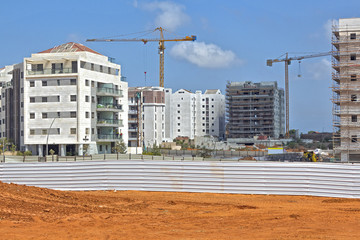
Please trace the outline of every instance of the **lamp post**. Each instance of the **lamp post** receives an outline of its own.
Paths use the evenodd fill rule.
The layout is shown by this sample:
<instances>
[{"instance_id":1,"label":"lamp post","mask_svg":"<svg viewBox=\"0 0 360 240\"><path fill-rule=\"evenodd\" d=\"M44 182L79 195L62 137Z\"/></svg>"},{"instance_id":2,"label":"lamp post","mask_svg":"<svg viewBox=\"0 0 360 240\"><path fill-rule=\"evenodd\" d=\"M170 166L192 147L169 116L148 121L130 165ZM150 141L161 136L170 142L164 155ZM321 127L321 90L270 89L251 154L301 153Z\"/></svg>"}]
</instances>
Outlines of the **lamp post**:
<instances>
[{"instance_id":1,"label":"lamp post","mask_svg":"<svg viewBox=\"0 0 360 240\"><path fill-rule=\"evenodd\" d=\"M85 143L90 139L88 138L87 138L86 134L85 137L84 136L83 140ZM86 151L87 153L87 148L85 151L83 146L83 157L85 154Z\"/></svg>"},{"instance_id":2,"label":"lamp post","mask_svg":"<svg viewBox=\"0 0 360 240\"><path fill-rule=\"evenodd\" d=\"M49 126L47 134L46 146L46 150L45 157L48 153L48 141L51 128L56 118L54 118L51 123L50 128Z\"/></svg>"}]
</instances>

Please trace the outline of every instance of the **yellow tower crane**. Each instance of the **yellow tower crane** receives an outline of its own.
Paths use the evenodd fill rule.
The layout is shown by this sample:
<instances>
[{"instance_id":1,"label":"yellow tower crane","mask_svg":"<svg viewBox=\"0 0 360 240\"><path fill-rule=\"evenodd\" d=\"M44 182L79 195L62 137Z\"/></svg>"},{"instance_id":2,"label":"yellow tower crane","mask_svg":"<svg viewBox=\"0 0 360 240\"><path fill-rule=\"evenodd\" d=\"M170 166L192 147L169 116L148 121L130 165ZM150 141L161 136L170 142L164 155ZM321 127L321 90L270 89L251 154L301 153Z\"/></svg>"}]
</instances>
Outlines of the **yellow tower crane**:
<instances>
[{"instance_id":1,"label":"yellow tower crane","mask_svg":"<svg viewBox=\"0 0 360 240\"><path fill-rule=\"evenodd\" d=\"M298 61L305 59L325 56L332 55L332 51L328 52L327 52L312 54L308 55L300 56L289 57L289 53L285 53L285 58L272 59L268 59L267 62L267 66L271 67L273 63L282 62L286 63L285 64L285 91L286 111L286 138L289 138L289 82L288 69L288 65L290 65L292 60L300 60Z\"/></svg>"},{"instance_id":2,"label":"yellow tower crane","mask_svg":"<svg viewBox=\"0 0 360 240\"><path fill-rule=\"evenodd\" d=\"M183 38L181 38L165 39L164 36L163 31L165 31L166 30L160 27L159 27L148 33L159 31L160 33L160 38L140 38L120 39L88 39L85 41L90 42L124 42L139 41L144 43L145 44L148 42L159 42L158 52L159 54L160 59L159 68L159 85L160 87L164 87L164 55L165 47L164 43L167 42L176 41L194 41L196 40L196 36L192 35L193 36L187 36Z\"/></svg>"}]
</instances>

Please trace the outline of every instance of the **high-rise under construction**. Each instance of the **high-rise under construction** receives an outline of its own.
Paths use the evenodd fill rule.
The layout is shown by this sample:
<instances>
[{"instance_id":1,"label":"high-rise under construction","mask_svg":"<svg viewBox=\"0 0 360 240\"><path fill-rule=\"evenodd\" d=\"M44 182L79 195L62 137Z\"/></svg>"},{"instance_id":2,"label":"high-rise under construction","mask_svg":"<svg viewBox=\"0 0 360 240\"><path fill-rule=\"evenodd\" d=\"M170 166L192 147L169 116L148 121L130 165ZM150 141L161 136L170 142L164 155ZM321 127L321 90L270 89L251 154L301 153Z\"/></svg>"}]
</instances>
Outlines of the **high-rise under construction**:
<instances>
[{"instance_id":1,"label":"high-rise under construction","mask_svg":"<svg viewBox=\"0 0 360 240\"><path fill-rule=\"evenodd\" d=\"M360 41L360 18L350 18L346 19L339 19L338 24L333 24L332 37L333 54L332 59L333 72L332 76L333 80L333 121L334 131L333 140L335 153L341 156L341 161L360 161L360 101Z\"/></svg>"},{"instance_id":2,"label":"high-rise under construction","mask_svg":"<svg viewBox=\"0 0 360 240\"><path fill-rule=\"evenodd\" d=\"M278 87L276 82L266 82L254 83L248 81L244 82L232 82L227 84L226 88L227 122L227 138L251 138L255 136L266 136L274 138L278 138L284 134L284 126L285 122L284 115L284 90Z\"/></svg>"}]
</instances>

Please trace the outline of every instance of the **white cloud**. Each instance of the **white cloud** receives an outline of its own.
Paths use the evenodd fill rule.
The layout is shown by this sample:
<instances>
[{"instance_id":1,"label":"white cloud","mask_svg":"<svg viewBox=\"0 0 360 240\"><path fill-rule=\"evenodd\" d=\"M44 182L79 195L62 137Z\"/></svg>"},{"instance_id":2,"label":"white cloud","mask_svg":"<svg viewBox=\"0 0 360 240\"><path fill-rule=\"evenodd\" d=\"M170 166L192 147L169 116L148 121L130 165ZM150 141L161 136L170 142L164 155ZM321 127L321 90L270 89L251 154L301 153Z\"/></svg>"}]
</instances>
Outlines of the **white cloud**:
<instances>
[{"instance_id":1,"label":"white cloud","mask_svg":"<svg viewBox=\"0 0 360 240\"><path fill-rule=\"evenodd\" d=\"M72 33L68 35L66 41L69 42L73 42L80 43L82 41L82 37L79 35L75 33Z\"/></svg>"},{"instance_id":2,"label":"white cloud","mask_svg":"<svg viewBox=\"0 0 360 240\"><path fill-rule=\"evenodd\" d=\"M321 61L308 64L305 65L306 69L306 74L308 74L312 80L325 80L330 78L331 72L332 70L331 63L332 62L327 59L323 58Z\"/></svg>"},{"instance_id":3,"label":"white cloud","mask_svg":"<svg viewBox=\"0 0 360 240\"><path fill-rule=\"evenodd\" d=\"M154 21L155 26L158 27L162 27L169 30L174 30L179 27L189 22L190 22L190 18L185 12L184 14L185 6L172 2L166 1L158 2L160 1L156 1L154 2L146 3L142 5L142 8L148 11L154 12L158 13Z\"/></svg>"},{"instance_id":4,"label":"white cloud","mask_svg":"<svg viewBox=\"0 0 360 240\"><path fill-rule=\"evenodd\" d=\"M183 42L177 44L170 49L170 54L175 57L180 59L184 59L200 67L209 68L221 68L228 67L235 63L240 61L232 51L228 50L223 50L218 46L214 44L207 44L203 42Z\"/></svg>"},{"instance_id":5,"label":"white cloud","mask_svg":"<svg viewBox=\"0 0 360 240\"><path fill-rule=\"evenodd\" d=\"M138 6L138 1L136 0L133 1L133 5L136 9Z\"/></svg>"}]
</instances>

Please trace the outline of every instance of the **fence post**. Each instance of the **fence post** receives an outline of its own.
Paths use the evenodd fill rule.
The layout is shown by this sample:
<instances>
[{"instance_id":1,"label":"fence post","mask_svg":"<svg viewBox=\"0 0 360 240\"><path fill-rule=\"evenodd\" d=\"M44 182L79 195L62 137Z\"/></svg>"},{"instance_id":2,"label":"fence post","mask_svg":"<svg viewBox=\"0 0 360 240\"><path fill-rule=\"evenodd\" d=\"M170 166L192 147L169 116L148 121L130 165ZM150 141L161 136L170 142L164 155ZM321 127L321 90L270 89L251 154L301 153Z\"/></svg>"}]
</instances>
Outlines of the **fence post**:
<instances>
[{"instance_id":1,"label":"fence post","mask_svg":"<svg viewBox=\"0 0 360 240\"><path fill-rule=\"evenodd\" d=\"M25 154L23 157L23 162L25 162Z\"/></svg>"},{"instance_id":2,"label":"fence post","mask_svg":"<svg viewBox=\"0 0 360 240\"><path fill-rule=\"evenodd\" d=\"M105 152L104 154L104 159L102 160L105 160L106 156Z\"/></svg>"}]
</instances>

